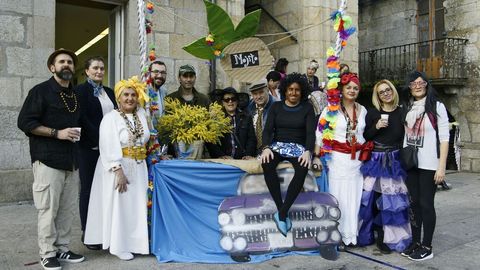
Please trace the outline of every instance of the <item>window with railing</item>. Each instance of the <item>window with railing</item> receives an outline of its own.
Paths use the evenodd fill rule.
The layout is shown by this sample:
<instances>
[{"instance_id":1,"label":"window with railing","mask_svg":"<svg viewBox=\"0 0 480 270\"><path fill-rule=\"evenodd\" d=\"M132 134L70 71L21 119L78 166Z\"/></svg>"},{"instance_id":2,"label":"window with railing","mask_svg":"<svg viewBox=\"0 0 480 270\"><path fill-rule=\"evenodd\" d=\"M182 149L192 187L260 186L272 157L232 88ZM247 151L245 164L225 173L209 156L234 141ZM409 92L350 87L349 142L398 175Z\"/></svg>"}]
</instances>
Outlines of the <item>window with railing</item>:
<instances>
[{"instance_id":1,"label":"window with railing","mask_svg":"<svg viewBox=\"0 0 480 270\"><path fill-rule=\"evenodd\" d=\"M466 39L452 38L442 38L437 39L366 51L359 53L359 72L362 79L362 83L371 84L381 79L388 79L393 81L402 82L405 80L407 74L414 70L425 72L430 79L435 83L461 85L465 83L466 79L465 62L465 48L467 41Z\"/></svg>"}]
</instances>

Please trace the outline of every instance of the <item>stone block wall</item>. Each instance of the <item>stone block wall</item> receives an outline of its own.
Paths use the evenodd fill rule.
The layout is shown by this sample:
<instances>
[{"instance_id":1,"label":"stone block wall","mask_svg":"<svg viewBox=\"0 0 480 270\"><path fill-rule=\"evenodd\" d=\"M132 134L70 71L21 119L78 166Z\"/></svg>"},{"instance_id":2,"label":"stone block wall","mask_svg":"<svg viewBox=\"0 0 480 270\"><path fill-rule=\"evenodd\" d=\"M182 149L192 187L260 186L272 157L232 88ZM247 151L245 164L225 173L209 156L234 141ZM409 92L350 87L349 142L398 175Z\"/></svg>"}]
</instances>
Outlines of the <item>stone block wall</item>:
<instances>
[{"instance_id":1,"label":"stone block wall","mask_svg":"<svg viewBox=\"0 0 480 270\"><path fill-rule=\"evenodd\" d=\"M34 85L47 79L51 76L46 65L47 56L54 50L55 0L19 0L17 1L0 1L0 93L2 97L0 101L0 122L3 126L0 130L0 186L0 202L26 200L31 198L31 189L32 177L28 142L28 138L17 127L18 113L28 92Z\"/></svg>"},{"instance_id":2,"label":"stone block wall","mask_svg":"<svg viewBox=\"0 0 480 270\"><path fill-rule=\"evenodd\" d=\"M480 101L480 42L479 38L480 32L480 6L476 0L449 0L442 2L446 10L445 19L445 26L449 37L455 37L468 39L466 50L466 68L468 81L464 87L459 88L449 89L449 95L447 101L447 106L460 124L462 145L461 165L461 169L469 171L480 172L480 119L479 115Z\"/></svg>"},{"instance_id":3,"label":"stone block wall","mask_svg":"<svg viewBox=\"0 0 480 270\"><path fill-rule=\"evenodd\" d=\"M281 0L276 1L266 0L246 0L246 6L257 4L261 5L277 20L289 31L298 30L292 35L298 40L296 42L288 38L276 43L274 43L286 35L270 37L261 37L266 44L271 44L269 47L275 59L283 57L287 58L289 63L287 72L296 72L305 73L308 63L313 59L317 60L321 65L316 74L320 80L326 80L326 51L328 47L334 46L336 35L333 29L333 25L329 18L331 13L338 8L338 1L327 0L301 0L297 1ZM358 37L357 33L350 37L349 42L346 48L340 56L342 62L347 63L353 71L358 71ZM262 22L258 32L259 34L276 32L284 32L269 18L262 15ZM346 14L352 17L354 26L358 26L358 1L348 1Z\"/></svg>"}]
</instances>

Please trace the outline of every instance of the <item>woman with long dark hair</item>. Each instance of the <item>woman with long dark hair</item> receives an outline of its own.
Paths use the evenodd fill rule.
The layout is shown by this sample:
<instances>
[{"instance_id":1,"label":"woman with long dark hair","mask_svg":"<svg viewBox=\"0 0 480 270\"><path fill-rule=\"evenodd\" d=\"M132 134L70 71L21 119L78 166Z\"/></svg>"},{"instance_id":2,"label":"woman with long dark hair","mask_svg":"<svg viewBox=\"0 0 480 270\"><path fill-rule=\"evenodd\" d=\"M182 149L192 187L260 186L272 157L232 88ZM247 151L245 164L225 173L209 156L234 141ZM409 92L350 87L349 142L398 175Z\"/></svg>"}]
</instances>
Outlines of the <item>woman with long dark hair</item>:
<instances>
[{"instance_id":1,"label":"woman with long dark hair","mask_svg":"<svg viewBox=\"0 0 480 270\"><path fill-rule=\"evenodd\" d=\"M374 148L369 161L364 162L361 169L364 178L362 200L359 216L361 224L358 239L359 245L368 245L374 243L374 231L377 232L376 245L382 253L387 254L394 250L400 252L411 243L411 232L408 217L408 194L405 182L406 174L401 165L399 158L399 150L402 146L404 135L403 118L403 109L399 105L399 96L397 90L391 82L385 79L376 83L373 89L372 98L373 108L369 110L366 116L364 138L368 141L374 141Z\"/></svg>"},{"instance_id":2,"label":"woman with long dark hair","mask_svg":"<svg viewBox=\"0 0 480 270\"><path fill-rule=\"evenodd\" d=\"M279 231L285 236L293 225L287 213L303 187L304 182L309 168L311 164L311 158L315 142L315 117L313 107L308 101L308 91L309 87L305 76L298 73L291 73L282 82L280 86L281 101L273 103L270 109L266 123L263 131L262 140L263 150L261 154L262 166L266 183L278 211L274 216L274 220ZM280 187L280 182L276 170L278 163L284 160L289 161L293 166L295 171L294 176L290 183L284 201L282 198Z\"/></svg>"},{"instance_id":3,"label":"woman with long dark hair","mask_svg":"<svg viewBox=\"0 0 480 270\"><path fill-rule=\"evenodd\" d=\"M446 163L448 152L449 132L447 110L437 97L434 89L424 73L414 71L409 75L406 83L410 89L405 120L405 134L403 146L412 145L418 147L418 167L408 170L406 183L410 197L410 205L412 212L411 220L412 236L412 244L401 253L413 261L420 261L433 258L432 241L436 220L434 200L437 184L441 183L445 178ZM423 228L423 240L420 238Z\"/></svg>"}]
</instances>

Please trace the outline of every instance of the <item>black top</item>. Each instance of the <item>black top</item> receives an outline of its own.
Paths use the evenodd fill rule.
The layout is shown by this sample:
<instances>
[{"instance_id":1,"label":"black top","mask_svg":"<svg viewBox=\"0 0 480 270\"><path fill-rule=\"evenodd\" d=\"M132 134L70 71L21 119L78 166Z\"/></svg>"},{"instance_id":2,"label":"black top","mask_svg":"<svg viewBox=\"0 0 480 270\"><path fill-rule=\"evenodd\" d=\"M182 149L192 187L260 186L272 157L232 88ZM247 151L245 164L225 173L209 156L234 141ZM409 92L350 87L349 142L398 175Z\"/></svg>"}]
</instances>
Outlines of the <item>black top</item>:
<instances>
[{"instance_id":1,"label":"black top","mask_svg":"<svg viewBox=\"0 0 480 270\"><path fill-rule=\"evenodd\" d=\"M316 127L314 110L311 104L307 101L302 102L294 107L289 107L282 101L273 103L269 111L268 117L262 135L262 145L267 146L274 142L288 142L297 143L304 146L309 151L313 152L315 141L315 127Z\"/></svg>"},{"instance_id":2,"label":"black top","mask_svg":"<svg viewBox=\"0 0 480 270\"><path fill-rule=\"evenodd\" d=\"M103 117L103 113L102 109L101 104L98 98L94 96L94 90L91 84L86 82L75 87L75 93L77 94L78 102L79 103L81 112L80 117L80 127L82 127L80 143L80 147L88 148L90 149L98 146L99 142L99 129L100 123ZM115 97L113 90L107 87L103 86L106 93L113 104L115 109L117 108Z\"/></svg>"},{"instance_id":3,"label":"black top","mask_svg":"<svg viewBox=\"0 0 480 270\"><path fill-rule=\"evenodd\" d=\"M184 100L181 94L181 88L179 87L180 88L176 91L166 96L168 97L179 100L182 104L195 105L197 105L203 107L209 107L210 102L209 98L205 95L199 92L194 88L192 90L193 96L194 96L192 100L188 101Z\"/></svg>"},{"instance_id":4,"label":"black top","mask_svg":"<svg viewBox=\"0 0 480 270\"><path fill-rule=\"evenodd\" d=\"M252 117L245 112L236 110L237 112L234 118L235 120L235 125L234 136L233 138L235 142L235 153L233 157L235 159L240 159L246 156L252 156L252 157L256 155L256 146L257 142L253 125ZM231 156L232 152L232 133L227 133L229 134L224 134L224 136L220 138L220 144L206 144L211 158L218 158L224 156Z\"/></svg>"},{"instance_id":5,"label":"black top","mask_svg":"<svg viewBox=\"0 0 480 270\"><path fill-rule=\"evenodd\" d=\"M66 107L60 95L61 90L69 96L74 94L71 84L68 88L61 87L52 76L50 79L33 87L29 92L27 97L19 114L17 125L29 138L31 159L32 163L37 160L52 168L71 171L77 168L76 152L77 148L76 144L66 140L61 140L54 138L34 135L30 132L41 125L59 130L70 127L79 127L80 111L78 107L74 112L69 112ZM65 100L71 110L75 107L75 99L66 97Z\"/></svg>"},{"instance_id":6,"label":"black top","mask_svg":"<svg viewBox=\"0 0 480 270\"><path fill-rule=\"evenodd\" d=\"M400 145L403 143L404 133L403 119L402 118L403 111L402 107L397 107L394 111L390 112L386 112L382 110L379 111L375 108L369 109L366 116L366 125L364 135L365 140L370 141L372 140L379 143L390 146ZM377 130L376 128L376 124L381 117L381 114L389 114L388 123L388 127Z\"/></svg>"}]
</instances>

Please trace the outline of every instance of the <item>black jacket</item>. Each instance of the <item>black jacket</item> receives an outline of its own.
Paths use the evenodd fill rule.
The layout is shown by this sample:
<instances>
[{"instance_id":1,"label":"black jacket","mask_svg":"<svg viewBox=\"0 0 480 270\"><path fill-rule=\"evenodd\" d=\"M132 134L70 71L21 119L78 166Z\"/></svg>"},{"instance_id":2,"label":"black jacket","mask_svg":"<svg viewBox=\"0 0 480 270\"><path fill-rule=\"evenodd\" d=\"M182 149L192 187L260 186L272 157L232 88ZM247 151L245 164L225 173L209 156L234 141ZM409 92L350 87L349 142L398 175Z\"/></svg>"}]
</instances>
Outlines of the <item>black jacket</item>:
<instances>
[{"instance_id":1,"label":"black jacket","mask_svg":"<svg viewBox=\"0 0 480 270\"><path fill-rule=\"evenodd\" d=\"M256 156L256 145L257 143L255 133L251 116L245 112L237 110L235 121L236 127L234 131L235 147L235 152L234 159L240 159L245 156ZM206 144L210 157L214 158L218 158L222 156L231 156L231 134L226 134L220 138L220 144Z\"/></svg>"},{"instance_id":2,"label":"black jacket","mask_svg":"<svg viewBox=\"0 0 480 270\"><path fill-rule=\"evenodd\" d=\"M70 84L69 88L62 88L52 76L50 79L35 86L30 90L25 100L19 115L17 125L29 138L31 159L32 163L38 160L47 166L52 168L71 171L78 167L76 158L78 145L67 140L61 140L54 138L34 135L30 132L39 126L43 126L59 130L70 127L79 127L80 110L77 97L77 107L75 111L71 112L68 111L60 95L61 90L70 96L74 93ZM75 98L64 98L71 110L75 107Z\"/></svg>"},{"instance_id":3,"label":"black jacket","mask_svg":"<svg viewBox=\"0 0 480 270\"><path fill-rule=\"evenodd\" d=\"M92 86L87 82L86 82L75 87L75 92L78 98L80 106L80 127L82 127L80 143L80 147L90 149L98 146L99 140L99 128L103 115L101 104L98 98L94 96L94 90ZM114 105L115 110L117 107L113 90L109 88L104 86L103 88Z\"/></svg>"}]
</instances>

